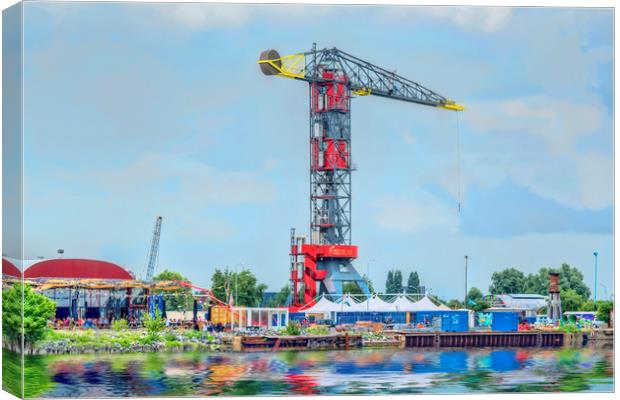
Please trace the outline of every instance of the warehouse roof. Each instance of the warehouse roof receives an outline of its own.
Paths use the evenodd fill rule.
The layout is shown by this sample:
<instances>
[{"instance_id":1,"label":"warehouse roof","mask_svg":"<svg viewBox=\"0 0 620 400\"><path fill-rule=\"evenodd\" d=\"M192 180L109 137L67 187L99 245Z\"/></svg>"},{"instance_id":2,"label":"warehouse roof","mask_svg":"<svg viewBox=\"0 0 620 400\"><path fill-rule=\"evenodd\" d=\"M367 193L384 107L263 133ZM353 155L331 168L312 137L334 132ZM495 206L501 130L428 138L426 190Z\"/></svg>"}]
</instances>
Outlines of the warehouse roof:
<instances>
[{"instance_id":1,"label":"warehouse roof","mask_svg":"<svg viewBox=\"0 0 620 400\"><path fill-rule=\"evenodd\" d=\"M522 310L537 310L547 305L547 297L537 294L505 294L495 296L496 300L493 305L494 307L498 307Z\"/></svg>"},{"instance_id":2,"label":"warehouse roof","mask_svg":"<svg viewBox=\"0 0 620 400\"><path fill-rule=\"evenodd\" d=\"M4 258L2 260L2 275L10 276L18 278L22 277L21 276L21 272L17 266L16 267L14 263Z\"/></svg>"},{"instance_id":3,"label":"warehouse roof","mask_svg":"<svg viewBox=\"0 0 620 400\"><path fill-rule=\"evenodd\" d=\"M24 278L36 279L41 278L63 278L86 279L107 279L130 280L134 279L131 273L119 265L104 261L83 259L50 259L36 262L24 271Z\"/></svg>"}]
</instances>

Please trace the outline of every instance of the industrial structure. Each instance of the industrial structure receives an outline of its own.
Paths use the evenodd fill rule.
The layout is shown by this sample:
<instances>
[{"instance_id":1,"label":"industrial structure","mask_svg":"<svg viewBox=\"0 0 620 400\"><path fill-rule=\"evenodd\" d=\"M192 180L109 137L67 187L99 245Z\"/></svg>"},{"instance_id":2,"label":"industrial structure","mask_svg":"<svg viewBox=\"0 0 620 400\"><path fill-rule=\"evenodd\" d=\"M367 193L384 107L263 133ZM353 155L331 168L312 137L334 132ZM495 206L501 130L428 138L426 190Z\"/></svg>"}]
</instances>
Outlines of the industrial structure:
<instances>
[{"instance_id":1,"label":"industrial structure","mask_svg":"<svg viewBox=\"0 0 620 400\"><path fill-rule=\"evenodd\" d=\"M556 272L551 272L549 275L550 279L549 292L549 302L547 308L547 320L555 326L560 320L562 316L561 300L560 295L560 286L559 284L560 274Z\"/></svg>"},{"instance_id":2,"label":"industrial structure","mask_svg":"<svg viewBox=\"0 0 620 400\"><path fill-rule=\"evenodd\" d=\"M291 306L295 308L301 305L298 294L303 285L304 303L314 302L317 294L342 294L344 282L355 282L364 293L369 294L369 289L366 282L351 264L358 257L358 247L352 244L351 229L351 173L354 169L351 153L351 97L371 95L457 111L464 110L462 106L408 79L335 48L318 50L315 44L310 52L281 56L274 50L267 50L261 53L258 63L264 75L275 75L308 82L310 90L310 236L308 244L304 237L297 237L294 230L291 231Z\"/></svg>"}]
</instances>

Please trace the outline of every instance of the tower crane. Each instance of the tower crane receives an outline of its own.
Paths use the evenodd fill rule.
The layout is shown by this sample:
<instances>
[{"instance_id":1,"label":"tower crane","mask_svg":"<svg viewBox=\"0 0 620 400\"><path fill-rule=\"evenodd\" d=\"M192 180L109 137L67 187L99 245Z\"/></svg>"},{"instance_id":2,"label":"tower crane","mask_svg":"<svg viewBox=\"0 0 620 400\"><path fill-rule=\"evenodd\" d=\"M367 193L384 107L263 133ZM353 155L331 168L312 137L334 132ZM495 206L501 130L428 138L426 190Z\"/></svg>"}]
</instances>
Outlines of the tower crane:
<instances>
[{"instance_id":1,"label":"tower crane","mask_svg":"<svg viewBox=\"0 0 620 400\"><path fill-rule=\"evenodd\" d=\"M351 98L355 96L376 96L455 111L465 110L463 106L413 81L336 48L317 50L315 43L311 51L282 56L274 49L261 52L258 63L264 75L284 77L307 82L310 90L310 234L309 244L303 237L297 237L291 229L291 257L292 307L299 307L298 290L303 285L305 304L315 301L318 285L318 294L342 294L344 282L355 282L365 294L369 294L368 285L352 265L358 254L358 246L351 244L351 173L354 169L351 159Z\"/></svg>"},{"instance_id":2,"label":"tower crane","mask_svg":"<svg viewBox=\"0 0 620 400\"><path fill-rule=\"evenodd\" d=\"M151 242L150 249L148 254L146 272L145 281L149 282L153 280L154 273L158 257L160 239L162 222L162 217L158 216L156 219L155 225Z\"/></svg>"}]
</instances>

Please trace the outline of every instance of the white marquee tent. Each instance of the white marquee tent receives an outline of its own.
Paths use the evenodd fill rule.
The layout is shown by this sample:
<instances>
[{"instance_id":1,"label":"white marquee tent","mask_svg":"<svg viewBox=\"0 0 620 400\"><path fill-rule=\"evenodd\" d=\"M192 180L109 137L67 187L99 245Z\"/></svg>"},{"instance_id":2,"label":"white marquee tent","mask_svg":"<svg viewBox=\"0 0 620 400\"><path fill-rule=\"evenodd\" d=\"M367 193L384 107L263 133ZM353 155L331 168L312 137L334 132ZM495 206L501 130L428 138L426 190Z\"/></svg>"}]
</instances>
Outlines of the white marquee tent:
<instances>
[{"instance_id":1,"label":"white marquee tent","mask_svg":"<svg viewBox=\"0 0 620 400\"><path fill-rule=\"evenodd\" d=\"M299 310L306 313L320 313L333 312L344 311L343 306L344 305L333 302L329 300L322 296L314 305L306 309Z\"/></svg>"},{"instance_id":2,"label":"white marquee tent","mask_svg":"<svg viewBox=\"0 0 620 400\"><path fill-rule=\"evenodd\" d=\"M398 296L396 300L390 303L383 300L376 296L370 298L365 301L357 303L350 295L345 295L340 302L334 302L329 300L323 295L313 306L299 310L306 313L354 312L407 312L430 311L440 311L451 310L447 306L443 305L438 306L432 302L428 296L424 296L420 301L413 302L403 295Z\"/></svg>"}]
</instances>

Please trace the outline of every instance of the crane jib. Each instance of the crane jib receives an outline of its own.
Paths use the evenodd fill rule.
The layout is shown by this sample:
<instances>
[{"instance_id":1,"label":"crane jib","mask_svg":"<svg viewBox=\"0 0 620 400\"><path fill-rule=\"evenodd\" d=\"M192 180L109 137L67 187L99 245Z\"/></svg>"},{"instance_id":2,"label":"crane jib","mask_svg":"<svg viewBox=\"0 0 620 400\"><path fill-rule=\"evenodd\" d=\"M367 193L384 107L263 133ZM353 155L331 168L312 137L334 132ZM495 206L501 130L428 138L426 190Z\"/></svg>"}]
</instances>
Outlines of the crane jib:
<instances>
[{"instance_id":1,"label":"crane jib","mask_svg":"<svg viewBox=\"0 0 620 400\"><path fill-rule=\"evenodd\" d=\"M321 72L326 68L333 68L340 71L347 79L346 85L353 94L360 96L372 95L455 111L465 111L463 106L417 83L385 69L351 55L335 48L282 56L272 49L262 52L258 61L261 71L266 75L275 75L312 83L322 84L337 83L337 78L329 79Z\"/></svg>"}]
</instances>

